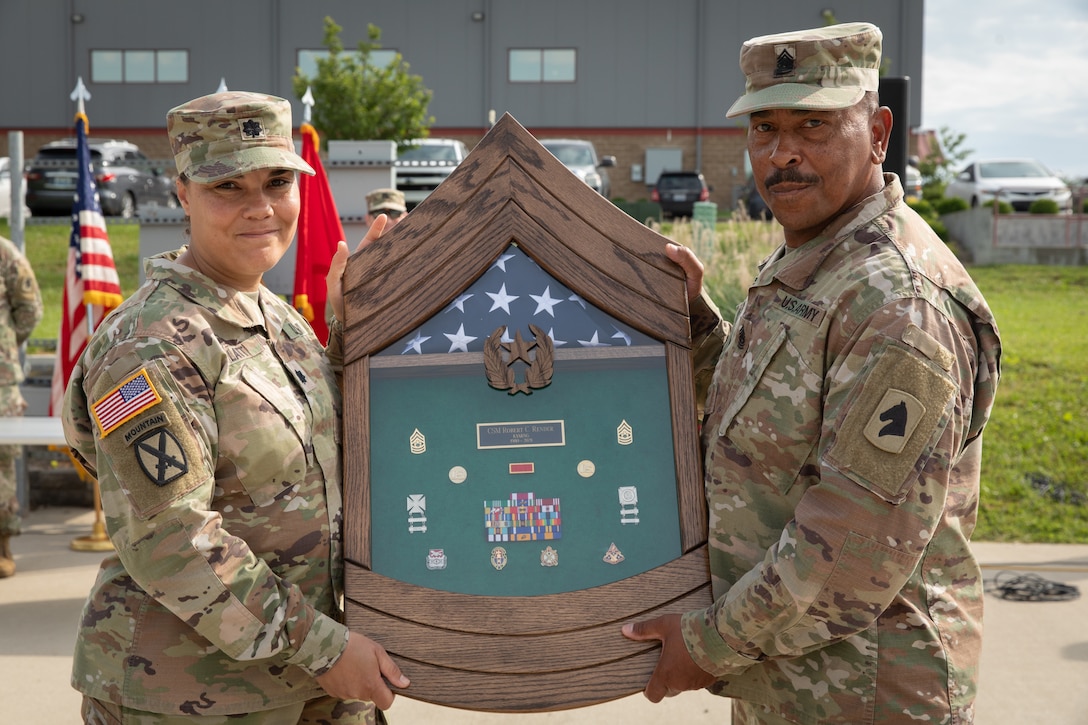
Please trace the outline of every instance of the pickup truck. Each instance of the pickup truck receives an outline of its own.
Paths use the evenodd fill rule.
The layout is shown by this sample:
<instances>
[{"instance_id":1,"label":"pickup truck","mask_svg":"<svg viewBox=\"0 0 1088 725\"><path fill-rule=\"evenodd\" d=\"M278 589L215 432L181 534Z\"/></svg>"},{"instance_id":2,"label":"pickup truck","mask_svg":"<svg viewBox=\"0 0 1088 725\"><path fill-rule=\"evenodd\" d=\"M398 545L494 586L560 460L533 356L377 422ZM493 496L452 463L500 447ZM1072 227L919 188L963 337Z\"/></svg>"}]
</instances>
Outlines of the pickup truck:
<instances>
[{"instance_id":1,"label":"pickup truck","mask_svg":"<svg viewBox=\"0 0 1088 725\"><path fill-rule=\"evenodd\" d=\"M413 141L398 148L397 158L395 164L396 188L404 193L406 207L410 210L424 200L468 155L467 145L456 139L427 138Z\"/></svg>"}]
</instances>

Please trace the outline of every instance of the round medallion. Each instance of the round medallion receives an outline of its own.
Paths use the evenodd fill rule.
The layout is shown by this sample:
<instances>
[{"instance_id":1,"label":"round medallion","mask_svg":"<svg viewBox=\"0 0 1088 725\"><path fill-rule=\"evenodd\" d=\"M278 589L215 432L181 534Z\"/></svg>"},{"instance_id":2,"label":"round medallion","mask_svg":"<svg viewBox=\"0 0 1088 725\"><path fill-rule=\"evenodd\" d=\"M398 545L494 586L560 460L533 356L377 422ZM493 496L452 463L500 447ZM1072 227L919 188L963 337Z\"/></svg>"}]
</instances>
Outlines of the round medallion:
<instances>
[{"instance_id":1,"label":"round medallion","mask_svg":"<svg viewBox=\"0 0 1088 725\"><path fill-rule=\"evenodd\" d=\"M577 473L584 478L588 478L593 476L595 472L595 466L593 462L589 460L583 460L577 464Z\"/></svg>"},{"instance_id":2,"label":"round medallion","mask_svg":"<svg viewBox=\"0 0 1088 725\"><path fill-rule=\"evenodd\" d=\"M467 478L467 472L465 468L461 466L454 466L449 471L449 480L455 484L462 484Z\"/></svg>"}]
</instances>

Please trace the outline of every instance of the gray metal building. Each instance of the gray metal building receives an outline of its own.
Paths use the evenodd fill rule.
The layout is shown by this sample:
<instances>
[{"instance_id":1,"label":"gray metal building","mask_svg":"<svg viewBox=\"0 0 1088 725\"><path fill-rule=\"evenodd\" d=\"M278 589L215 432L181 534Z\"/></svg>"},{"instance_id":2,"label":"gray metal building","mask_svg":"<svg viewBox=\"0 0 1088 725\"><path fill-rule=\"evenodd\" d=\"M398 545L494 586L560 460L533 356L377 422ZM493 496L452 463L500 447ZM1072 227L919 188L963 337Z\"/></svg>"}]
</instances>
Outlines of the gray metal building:
<instances>
[{"instance_id":1,"label":"gray metal building","mask_svg":"<svg viewBox=\"0 0 1088 725\"><path fill-rule=\"evenodd\" d=\"M703 169L721 205L744 179L743 124L725 119L725 110L744 88L737 62L741 42L755 35L823 25L825 10L841 21L867 20L882 27L888 76L910 76L909 127L920 125L924 0L780 0L774 3L725 0L256 0L246 3L217 0L0 0L0 155L5 155L10 130L24 131L27 158L44 142L70 134L75 105L68 97L80 76L93 96L87 107L92 133L133 139L151 156L168 157L163 123L167 108L217 89L222 78L231 89L263 91L292 99L298 124L303 110L290 85L296 66L315 51L322 52L323 18L330 15L341 27L345 48L354 48L372 22L382 30L381 47L399 52L434 93L429 112L437 119L431 135L458 137L473 145L487 130L490 119L507 111L537 136L569 135L594 140L600 152L618 157L612 173L614 196L645 196L652 150L672 150L684 168Z\"/></svg>"}]
</instances>

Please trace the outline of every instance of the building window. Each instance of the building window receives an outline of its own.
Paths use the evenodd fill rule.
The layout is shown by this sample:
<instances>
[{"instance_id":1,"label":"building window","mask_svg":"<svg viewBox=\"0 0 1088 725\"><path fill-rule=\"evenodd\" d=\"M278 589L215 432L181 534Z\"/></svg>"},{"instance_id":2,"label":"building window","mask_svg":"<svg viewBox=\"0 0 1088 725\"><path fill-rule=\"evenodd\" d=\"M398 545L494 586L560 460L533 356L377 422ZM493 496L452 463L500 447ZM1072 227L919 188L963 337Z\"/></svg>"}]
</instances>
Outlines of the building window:
<instances>
[{"instance_id":1,"label":"building window","mask_svg":"<svg viewBox=\"0 0 1088 725\"><path fill-rule=\"evenodd\" d=\"M96 83L188 83L188 50L91 50L91 81Z\"/></svg>"},{"instance_id":2,"label":"building window","mask_svg":"<svg viewBox=\"0 0 1088 725\"><path fill-rule=\"evenodd\" d=\"M318 58L326 58L330 55L328 50L299 50L297 54L297 66L299 74L308 78L315 78L318 73L317 62ZM371 51L369 55L370 65L381 68L386 67L396 59L397 51L393 49L376 49ZM359 54L357 50L351 51L346 50L341 52L353 55L358 59Z\"/></svg>"},{"instance_id":3,"label":"building window","mask_svg":"<svg viewBox=\"0 0 1088 725\"><path fill-rule=\"evenodd\" d=\"M574 82L576 78L576 49L510 49L509 54L509 71L508 75L510 82L527 83L559 83Z\"/></svg>"}]
</instances>

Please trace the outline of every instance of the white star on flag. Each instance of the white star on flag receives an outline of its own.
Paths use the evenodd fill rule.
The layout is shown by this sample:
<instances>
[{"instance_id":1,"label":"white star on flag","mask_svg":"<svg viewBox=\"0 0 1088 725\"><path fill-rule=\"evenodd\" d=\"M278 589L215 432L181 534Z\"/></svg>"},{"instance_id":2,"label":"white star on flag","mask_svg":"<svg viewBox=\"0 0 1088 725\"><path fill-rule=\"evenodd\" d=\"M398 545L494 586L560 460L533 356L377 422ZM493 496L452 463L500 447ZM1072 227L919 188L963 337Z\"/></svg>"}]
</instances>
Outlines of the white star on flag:
<instances>
[{"instance_id":1,"label":"white star on flag","mask_svg":"<svg viewBox=\"0 0 1088 725\"><path fill-rule=\"evenodd\" d=\"M451 343L449 351L451 353L457 351L468 352L467 344L477 339L477 337L465 335L464 325L463 322L455 334L444 333L444 336L448 338Z\"/></svg>"},{"instance_id":2,"label":"white star on flag","mask_svg":"<svg viewBox=\"0 0 1088 725\"><path fill-rule=\"evenodd\" d=\"M579 344L585 347L605 347L610 346L609 343L598 341L598 332L594 331L592 338L589 340L578 340Z\"/></svg>"},{"instance_id":3,"label":"white star on flag","mask_svg":"<svg viewBox=\"0 0 1088 725\"><path fill-rule=\"evenodd\" d=\"M413 350L418 354L422 354L422 350L421 347L423 343L430 339L430 336L424 336L417 330L415 337L407 342L405 348L401 354L407 353L409 350Z\"/></svg>"},{"instance_id":4,"label":"white star on flag","mask_svg":"<svg viewBox=\"0 0 1088 725\"><path fill-rule=\"evenodd\" d=\"M446 310L447 312L451 311L455 308L464 314L464 303L475 295L471 293L465 293L467 294L462 294L455 299Z\"/></svg>"},{"instance_id":5,"label":"white star on flag","mask_svg":"<svg viewBox=\"0 0 1088 725\"><path fill-rule=\"evenodd\" d=\"M567 344L567 341L557 340L555 333L554 328L551 328L548 333L548 336L552 339L554 347L558 347Z\"/></svg>"},{"instance_id":6,"label":"white star on flag","mask_svg":"<svg viewBox=\"0 0 1088 725\"><path fill-rule=\"evenodd\" d=\"M521 296L512 296L507 294L505 282L497 293L487 293L488 296L492 298L493 302L489 312L493 312L497 309L503 309L507 314L511 314L509 306L511 302L517 300Z\"/></svg>"},{"instance_id":7,"label":"white star on flag","mask_svg":"<svg viewBox=\"0 0 1088 725\"><path fill-rule=\"evenodd\" d=\"M550 286L548 286L541 295L528 295L538 304L533 314L539 314L543 311L555 318L554 306L563 300L550 297Z\"/></svg>"}]
</instances>

